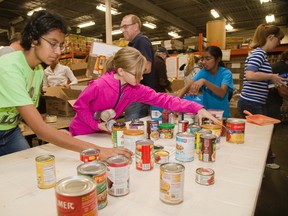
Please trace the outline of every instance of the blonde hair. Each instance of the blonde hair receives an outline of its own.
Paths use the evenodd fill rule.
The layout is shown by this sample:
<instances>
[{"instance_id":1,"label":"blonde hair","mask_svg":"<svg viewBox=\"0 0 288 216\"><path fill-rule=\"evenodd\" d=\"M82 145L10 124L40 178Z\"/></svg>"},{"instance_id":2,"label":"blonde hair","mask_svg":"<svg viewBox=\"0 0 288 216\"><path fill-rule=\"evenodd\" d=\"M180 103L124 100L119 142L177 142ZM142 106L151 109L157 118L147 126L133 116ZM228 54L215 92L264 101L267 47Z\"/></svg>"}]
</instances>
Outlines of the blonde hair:
<instances>
[{"instance_id":1,"label":"blonde hair","mask_svg":"<svg viewBox=\"0 0 288 216\"><path fill-rule=\"evenodd\" d=\"M124 47L117 51L115 55L109 58L106 63L106 67L107 71L111 71L113 70L117 71L118 68L122 68L124 71L133 72L135 71L135 75L136 81L139 83L141 81L147 62L146 58L137 50L135 48L129 47Z\"/></svg>"},{"instance_id":2,"label":"blonde hair","mask_svg":"<svg viewBox=\"0 0 288 216\"><path fill-rule=\"evenodd\" d=\"M186 70L189 71L189 75L194 67L195 63L195 55L193 54L189 54L187 58L187 63Z\"/></svg>"},{"instance_id":3,"label":"blonde hair","mask_svg":"<svg viewBox=\"0 0 288 216\"><path fill-rule=\"evenodd\" d=\"M280 29L280 28L274 25L273 25L262 24L258 26L254 34L252 42L250 45L251 48L255 48L264 46L266 43L268 36L273 35L279 38L279 40L282 40L284 36L284 34Z\"/></svg>"}]
</instances>

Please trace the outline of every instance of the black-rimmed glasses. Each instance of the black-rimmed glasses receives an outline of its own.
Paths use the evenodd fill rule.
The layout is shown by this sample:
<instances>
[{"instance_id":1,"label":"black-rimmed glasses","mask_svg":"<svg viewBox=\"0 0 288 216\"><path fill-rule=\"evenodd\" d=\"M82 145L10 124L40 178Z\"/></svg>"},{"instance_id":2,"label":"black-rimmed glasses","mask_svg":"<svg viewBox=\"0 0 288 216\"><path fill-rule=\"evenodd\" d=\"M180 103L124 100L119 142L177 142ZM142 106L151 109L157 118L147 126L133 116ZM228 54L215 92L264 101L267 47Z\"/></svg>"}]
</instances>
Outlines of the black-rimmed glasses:
<instances>
[{"instance_id":1,"label":"black-rimmed glasses","mask_svg":"<svg viewBox=\"0 0 288 216\"><path fill-rule=\"evenodd\" d=\"M120 26L120 29L125 29L130 26L136 24L134 23L130 23L132 24L128 24Z\"/></svg>"},{"instance_id":2,"label":"black-rimmed glasses","mask_svg":"<svg viewBox=\"0 0 288 216\"><path fill-rule=\"evenodd\" d=\"M52 42L48 40L43 37L39 37L42 39L48 43L49 43L51 47L54 51L59 47L61 52L63 52L64 51L66 47L64 46L65 45L57 42Z\"/></svg>"},{"instance_id":3,"label":"black-rimmed glasses","mask_svg":"<svg viewBox=\"0 0 288 216\"><path fill-rule=\"evenodd\" d=\"M129 74L134 75L132 76L136 77L136 74L128 71L124 71L127 72Z\"/></svg>"}]
</instances>

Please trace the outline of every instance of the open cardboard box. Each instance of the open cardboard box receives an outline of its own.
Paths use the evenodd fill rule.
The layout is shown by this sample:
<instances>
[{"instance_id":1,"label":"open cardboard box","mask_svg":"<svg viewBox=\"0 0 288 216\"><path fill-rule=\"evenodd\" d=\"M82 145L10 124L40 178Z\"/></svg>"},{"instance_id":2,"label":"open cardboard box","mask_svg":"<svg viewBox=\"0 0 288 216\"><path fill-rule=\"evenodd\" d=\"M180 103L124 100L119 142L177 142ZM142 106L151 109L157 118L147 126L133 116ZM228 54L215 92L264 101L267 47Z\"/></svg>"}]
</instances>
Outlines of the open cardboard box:
<instances>
[{"instance_id":1,"label":"open cardboard box","mask_svg":"<svg viewBox=\"0 0 288 216\"><path fill-rule=\"evenodd\" d=\"M88 81L92 79L92 74L89 74L89 70L87 70L88 64L89 63L83 62L78 62L80 63L73 64L71 65L71 69L76 78L77 78L78 82L83 82Z\"/></svg>"},{"instance_id":2,"label":"open cardboard box","mask_svg":"<svg viewBox=\"0 0 288 216\"><path fill-rule=\"evenodd\" d=\"M44 97L46 102L46 113L50 115L65 116L73 116L75 115L75 111L73 110L72 106L82 91L80 90L71 89L67 88L64 88L60 86L55 86L57 87L49 87L45 89L46 93L45 91Z\"/></svg>"}]
</instances>

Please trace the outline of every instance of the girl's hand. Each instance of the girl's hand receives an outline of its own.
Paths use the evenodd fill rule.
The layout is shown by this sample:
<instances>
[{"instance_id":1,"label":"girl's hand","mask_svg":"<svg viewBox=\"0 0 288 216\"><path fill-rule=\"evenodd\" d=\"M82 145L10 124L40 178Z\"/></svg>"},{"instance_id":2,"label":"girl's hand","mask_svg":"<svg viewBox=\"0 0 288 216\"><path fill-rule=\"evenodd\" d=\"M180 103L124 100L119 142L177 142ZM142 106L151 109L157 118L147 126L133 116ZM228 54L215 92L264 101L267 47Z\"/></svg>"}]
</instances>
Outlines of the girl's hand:
<instances>
[{"instance_id":1,"label":"girl's hand","mask_svg":"<svg viewBox=\"0 0 288 216\"><path fill-rule=\"evenodd\" d=\"M103 161L107 161L108 158L115 155L122 155L126 156L130 161L133 154L134 153L129 150L125 148L104 148L104 147L99 149L100 151L100 160Z\"/></svg>"},{"instance_id":2,"label":"girl's hand","mask_svg":"<svg viewBox=\"0 0 288 216\"><path fill-rule=\"evenodd\" d=\"M109 131L107 127L107 123L105 122L100 122L102 123L98 123L98 128L103 131L109 132Z\"/></svg>"},{"instance_id":3,"label":"girl's hand","mask_svg":"<svg viewBox=\"0 0 288 216\"><path fill-rule=\"evenodd\" d=\"M200 89L204 84L205 82L205 78L204 80L203 78L199 80L195 82L194 81L190 88L190 94L194 95L198 95L198 93Z\"/></svg>"},{"instance_id":4,"label":"girl's hand","mask_svg":"<svg viewBox=\"0 0 288 216\"><path fill-rule=\"evenodd\" d=\"M200 125L202 125L202 120L203 118L207 118L213 121L215 124L219 125L223 124L209 112L205 109L203 108L199 110L197 114L198 114L198 117Z\"/></svg>"},{"instance_id":5,"label":"girl's hand","mask_svg":"<svg viewBox=\"0 0 288 216\"><path fill-rule=\"evenodd\" d=\"M278 86L286 85L285 81L287 82L288 79L287 78L283 78L281 77L277 74L272 74L272 76L271 80L275 85L275 87L280 87Z\"/></svg>"}]
</instances>

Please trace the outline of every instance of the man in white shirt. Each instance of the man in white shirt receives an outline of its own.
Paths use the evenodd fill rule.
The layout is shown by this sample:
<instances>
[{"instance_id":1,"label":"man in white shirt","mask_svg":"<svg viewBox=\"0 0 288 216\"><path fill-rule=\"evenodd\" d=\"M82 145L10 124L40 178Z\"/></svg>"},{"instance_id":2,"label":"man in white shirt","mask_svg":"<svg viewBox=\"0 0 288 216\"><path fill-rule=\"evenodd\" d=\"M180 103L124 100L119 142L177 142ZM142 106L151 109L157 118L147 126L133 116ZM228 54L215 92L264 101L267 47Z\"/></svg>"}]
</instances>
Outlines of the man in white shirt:
<instances>
[{"instance_id":1,"label":"man in white shirt","mask_svg":"<svg viewBox=\"0 0 288 216\"><path fill-rule=\"evenodd\" d=\"M21 38L21 33L17 32L18 33L13 34L10 39L9 42L10 45L8 46L6 46L0 49L0 56L2 56L3 55L14 51L23 50L23 49L20 44Z\"/></svg>"}]
</instances>

